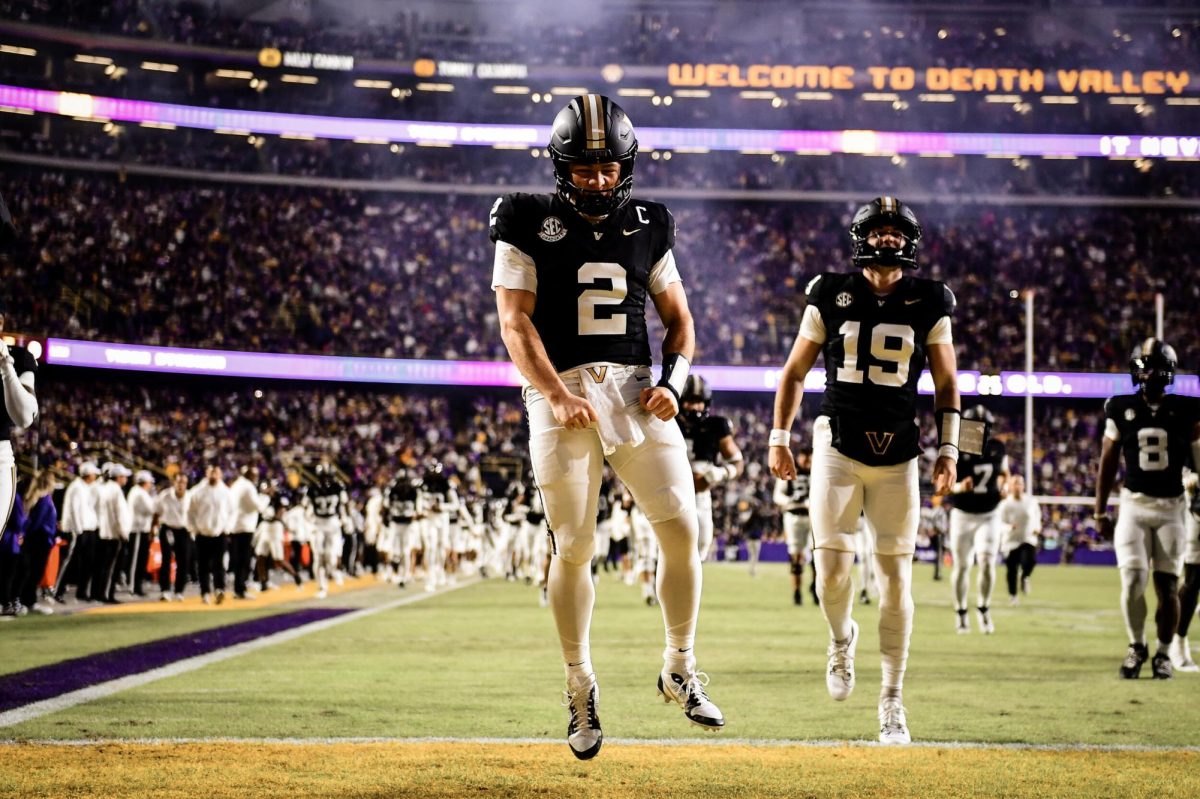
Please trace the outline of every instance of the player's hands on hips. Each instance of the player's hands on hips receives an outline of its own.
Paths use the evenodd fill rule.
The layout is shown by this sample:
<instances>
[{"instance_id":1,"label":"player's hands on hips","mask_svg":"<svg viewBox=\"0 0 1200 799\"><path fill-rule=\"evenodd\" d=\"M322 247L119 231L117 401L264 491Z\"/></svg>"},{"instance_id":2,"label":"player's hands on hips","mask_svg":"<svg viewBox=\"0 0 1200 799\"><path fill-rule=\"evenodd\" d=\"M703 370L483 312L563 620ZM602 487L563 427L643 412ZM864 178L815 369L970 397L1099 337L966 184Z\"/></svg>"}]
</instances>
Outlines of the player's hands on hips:
<instances>
[{"instance_id":1,"label":"player's hands on hips","mask_svg":"<svg viewBox=\"0 0 1200 799\"><path fill-rule=\"evenodd\" d=\"M567 392L562 395L549 400L555 420L566 429L571 430L585 429L598 420L598 415L593 406L586 399Z\"/></svg>"},{"instance_id":2,"label":"player's hands on hips","mask_svg":"<svg viewBox=\"0 0 1200 799\"><path fill-rule=\"evenodd\" d=\"M769 464L772 474L783 480L791 480L795 478L797 473L793 455L789 447L780 445L769 447Z\"/></svg>"},{"instance_id":3,"label":"player's hands on hips","mask_svg":"<svg viewBox=\"0 0 1200 799\"><path fill-rule=\"evenodd\" d=\"M955 461L946 457L939 457L934 465L932 482L935 496L945 496L950 492L956 481L957 474Z\"/></svg>"},{"instance_id":4,"label":"player's hands on hips","mask_svg":"<svg viewBox=\"0 0 1200 799\"><path fill-rule=\"evenodd\" d=\"M664 421L668 421L677 415L679 407L674 395L668 388L660 386L642 389L640 393L640 405L642 409Z\"/></svg>"}]
</instances>

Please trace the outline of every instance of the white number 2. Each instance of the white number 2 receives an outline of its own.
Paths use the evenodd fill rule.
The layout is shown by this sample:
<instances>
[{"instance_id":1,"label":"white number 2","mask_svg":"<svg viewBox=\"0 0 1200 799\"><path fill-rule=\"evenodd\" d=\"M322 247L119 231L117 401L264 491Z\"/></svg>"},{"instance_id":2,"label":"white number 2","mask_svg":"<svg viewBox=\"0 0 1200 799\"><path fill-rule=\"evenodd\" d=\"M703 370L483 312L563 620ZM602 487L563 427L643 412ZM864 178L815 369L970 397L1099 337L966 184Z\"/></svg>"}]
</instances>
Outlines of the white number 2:
<instances>
[{"instance_id":1,"label":"white number 2","mask_svg":"<svg viewBox=\"0 0 1200 799\"><path fill-rule=\"evenodd\" d=\"M596 318L596 307L621 305L627 295L626 270L618 264L609 262L590 262L585 264L578 270L578 280L581 285L593 285L602 280L611 281L612 289L590 288L578 296L578 335L622 335L626 333L627 325L627 316L623 313L614 313L608 318Z\"/></svg>"},{"instance_id":2,"label":"white number 2","mask_svg":"<svg viewBox=\"0 0 1200 799\"><path fill-rule=\"evenodd\" d=\"M884 386L901 387L908 381L911 359L914 349L915 334L911 326L883 323L874 326L871 335L870 354L872 358L884 364L895 364L895 371L887 371L880 365L874 363L869 366L865 375L873 383ZM857 367L860 328L861 323L857 321L845 321L838 331L844 338L844 362L837 370L837 381L860 384L864 382L864 372ZM889 339L899 341L899 347L888 347Z\"/></svg>"},{"instance_id":3,"label":"white number 2","mask_svg":"<svg viewBox=\"0 0 1200 799\"><path fill-rule=\"evenodd\" d=\"M1166 469L1168 465L1168 434L1166 430L1161 428L1143 428L1138 430L1139 458L1139 466L1142 471L1157 471Z\"/></svg>"}]
</instances>

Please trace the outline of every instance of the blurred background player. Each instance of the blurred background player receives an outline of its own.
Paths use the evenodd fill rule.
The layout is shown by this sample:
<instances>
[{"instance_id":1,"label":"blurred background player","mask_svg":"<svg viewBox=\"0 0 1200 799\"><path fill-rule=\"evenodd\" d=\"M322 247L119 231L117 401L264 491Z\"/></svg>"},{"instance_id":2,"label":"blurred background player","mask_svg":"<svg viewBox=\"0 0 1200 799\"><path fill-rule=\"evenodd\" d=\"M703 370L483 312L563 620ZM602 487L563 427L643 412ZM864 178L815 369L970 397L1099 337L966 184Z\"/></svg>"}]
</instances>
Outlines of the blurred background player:
<instances>
[{"instance_id":1,"label":"blurred background player","mask_svg":"<svg viewBox=\"0 0 1200 799\"><path fill-rule=\"evenodd\" d=\"M281 569L292 578L297 588L301 587L301 577L285 557L285 529L284 518L289 508L289 498L275 481L261 483L258 493L262 507L261 518L256 531L253 543L256 577L262 592L274 586L270 583L270 573L272 568Z\"/></svg>"},{"instance_id":2,"label":"blurred background player","mask_svg":"<svg viewBox=\"0 0 1200 799\"><path fill-rule=\"evenodd\" d=\"M1173 665L1178 671L1193 672L1200 671L1193 657L1188 639L1190 625L1196 615L1197 605L1200 594L1200 474L1193 472L1187 476L1185 482L1188 498L1188 510L1186 515L1185 526L1187 540L1184 558L1184 576L1179 589L1180 615L1176 634L1172 642L1170 653Z\"/></svg>"},{"instance_id":3,"label":"blurred background player","mask_svg":"<svg viewBox=\"0 0 1200 799\"><path fill-rule=\"evenodd\" d=\"M1009 473L1008 459L1004 443L986 435L984 451L979 455L964 452L958 464L959 481L952 490L950 500L953 506L950 512L950 545L952 560L952 582L957 616L956 629L959 634L969 634L968 599L971 567L973 560L979 565L977 614L980 630L986 634L994 633L994 624L990 612L990 602L995 583L996 567L1001 531L998 524L997 509L1003 496ZM976 405L963 411L962 418L983 422L987 431L995 424L994 416L983 405Z\"/></svg>"},{"instance_id":4,"label":"blurred background player","mask_svg":"<svg viewBox=\"0 0 1200 799\"><path fill-rule=\"evenodd\" d=\"M708 558L714 534L712 488L721 483L739 477L744 470L743 456L734 439L732 424L726 417L710 414L712 399L712 389L701 375L694 374L688 376L680 396L681 409L677 419L687 444L696 492L697 513L700 527L698 548L702 562Z\"/></svg>"},{"instance_id":5,"label":"blurred background player","mask_svg":"<svg viewBox=\"0 0 1200 799\"><path fill-rule=\"evenodd\" d=\"M447 582L446 566L450 548L450 531L451 517L457 517L459 504L458 494L445 473L444 465L440 462L433 462L427 467L419 490L421 495L420 505L426 512L421 526L423 561L425 572L425 590L430 593Z\"/></svg>"},{"instance_id":6,"label":"blurred background player","mask_svg":"<svg viewBox=\"0 0 1200 799\"><path fill-rule=\"evenodd\" d=\"M776 479L773 498L782 511L785 537L791 570L794 605L801 605L803 601L803 572L805 564L811 560L812 552L809 507L812 447L802 447L796 455L796 476L790 480ZM809 588L814 604L820 604L817 598L815 568Z\"/></svg>"},{"instance_id":7,"label":"blurred background player","mask_svg":"<svg viewBox=\"0 0 1200 799\"><path fill-rule=\"evenodd\" d=\"M349 498L346 486L335 473L332 462L324 457L314 468L315 482L308 488L307 497L312 509L312 554L318 585L317 599L324 599L328 594L329 582L331 575L337 584L341 585L344 579L339 568L343 547L343 530L349 526L346 521L348 510Z\"/></svg>"},{"instance_id":8,"label":"blurred background player","mask_svg":"<svg viewBox=\"0 0 1200 799\"><path fill-rule=\"evenodd\" d=\"M404 467L400 467L392 481L388 485L384 494L385 511L390 532L391 567L397 584L403 590L412 578L413 558L420 536L420 477L415 477Z\"/></svg>"},{"instance_id":9,"label":"blurred background player","mask_svg":"<svg viewBox=\"0 0 1200 799\"><path fill-rule=\"evenodd\" d=\"M868 522L865 515L860 515L854 530L854 538L858 568L859 586L858 599L860 604L871 605L871 597L878 594L874 565L874 532L868 529Z\"/></svg>"},{"instance_id":10,"label":"blurred background player","mask_svg":"<svg viewBox=\"0 0 1200 799\"><path fill-rule=\"evenodd\" d=\"M1114 541L1122 583L1121 604L1130 644L1119 671L1121 678L1136 679L1149 655L1145 634L1147 607L1145 596L1151 573L1158 602L1156 616L1157 649L1151 661L1154 679L1170 679L1174 676L1169 651L1178 626L1180 607L1176 584L1183 562L1185 538L1185 506L1182 470L1189 462L1200 471L1200 399L1165 393L1173 382L1178 360L1173 347L1152 336L1136 347L1128 363L1136 393L1111 397L1105 404L1106 419L1101 455L1098 463L1094 515L1103 535ZM1118 519L1115 529L1106 508L1122 455L1126 469Z\"/></svg>"},{"instance_id":11,"label":"blurred background player","mask_svg":"<svg viewBox=\"0 0 1200 799\"><path fill-rule=\"evenodd\" d=\"M945 543L949 528L949 509L944 497L936 495L930 498L930 506L922 506L920 526L923 533L933 554L933 580L938 581L942 580L941 571L944 564L945 552Z\"/></svg>"},{"instance_id":12,"label":"blurred background player","mask_svg":"<svg viewBox=\"0 0 1200 799\"><path fill-rule=\"evenodd\" d=\"M1019 604L1018 588L1022 594L1030 593L1030 579L1037 562L1038 536L1042 526L1040 505L1032 496L1025 493L1024 477L1016 473L1008 478L1006 486L1006 496L999 505L998 520L1001 530L1001 552L1006 564L1007 586L1012 606Z\"/></svg>"}]
</instances>

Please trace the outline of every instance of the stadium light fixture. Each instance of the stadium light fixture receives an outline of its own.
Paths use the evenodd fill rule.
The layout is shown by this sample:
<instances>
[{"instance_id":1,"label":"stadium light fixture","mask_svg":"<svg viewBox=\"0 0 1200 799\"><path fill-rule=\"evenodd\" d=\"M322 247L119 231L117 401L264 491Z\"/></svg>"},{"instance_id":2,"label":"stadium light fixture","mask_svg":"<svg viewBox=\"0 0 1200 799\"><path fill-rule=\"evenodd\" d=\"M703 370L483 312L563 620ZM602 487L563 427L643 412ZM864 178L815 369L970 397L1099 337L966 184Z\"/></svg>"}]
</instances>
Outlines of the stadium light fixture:
<instances>
[{"instance_id":1,"label":"stadium light fixture","mask_svg":"<svg viewBox=\"0 0 1200 799\"><path fill-rule=\"evenodd\" d=\"M920 93L917 98L922 102L943 103L953 103L957 101L955 94L943 93Z\"/></svg>"},{"instance_id":2,"label":"stadium light fixture","mask_svg":"<svg viewBox=\"0 0 1200 799\"><path fill-rule=\"evenodd\" d=\"M1125 96L1121 96L1119 97L1111 97L1107 98L1107 103L1114 105L1128 105L1135 106L1143 104L1145 101L1145 97Z\"/></svg>"},{"instance_id":3,"label":"stadium light fixture","mask_svg":"<svg viewBox=\"0 0 1200 799\"><path fill-rule=\"evenodd\" d=\"M618 96L625 97L655 97L657 93L654 89L629 87L630 88L619 88L617 91Z\"/></svg>"},{"instance_id":4,"label":"stadium light fixture","mask_svg":"<svg viewBox=\"0 0 1200 799\"><path fill-rule=\"evenodd\" d=\"M1048 95L1044 95L1040 99L1043 104L1052 104L1073 105L1078 104L1079 98L1074 96Z\"/></svg>"},{"instance_id":5,"label":"stadium light fixture","mask_svg":"<svg viewBox=\"0 0 1200 799\"><path fill-rule=\"evenodd\" d=\"M380 89L388 89L392 88L392 82L388 80L362 79L357 79L353 81L353 86L357 88Z\"/></svg>"},{"instance_id":6,"label":"stadium light fixture","mask_svg":"<svg viewBox=\"0 0 1200 799\"><path fill-rule=\"evenodd\" d=\"M303 84L310 85L317 84L319 80L318 76L291 74L284 74L280 76L280 81L284 83Z\"/></svg>"},{"instance_id":7,"label":"stadium light fixture","mask_svg":"<svg viewBox=\"0 0 1200 799\"><path fill-rule=\"evenodd\" d=\"M530 93L530 88L527 86L505 85L492 86L492 92L496 94L509 95L525 95Z\"/></svg>"},{"instance_id":8,"label":"stadium light fixture","mask_svg":"<svg viewBox=\"0 0 1200 799\"><path fill-rule=\"evenodd\" d=\"M175 64L149 61L145 61L141 63L140 68L147 71L154 71L168 73L177 73L179 70L179 66Z\"/></svg>"},{"instance_id":9,"label":"stadium light fixture","mask_svg":"<svg viewBox=\"0 0 1200 799\"><path fill-rule=\"evenodd\" d=\"M556 87L552 87L549 91L553 94L572 96L577 96L589 94L591 92L586 88L581 87L560 86Z\"/></svg>"},{"instance_id":10,"label":"stadium light fixture","mask_svg":"<svg viewBox=\"0 0 1200 799\"><path fill-rule=\"evenodd\" d=\"M97 65L108 65L113 63L112 58L101 56L95 56L83 54L77 54L74 58L75 62Z\"/></svg>"},{"instance_id":11,"label":"stadium light fixture","mask_svg":"<svg viewBox=\"0 0 1200 799\"><path fill-rule=\"evenodd\" d=\"M439 92L453 92L455 88L453 84L445 83L421 82L414 85L418 91Z\"/></svg>"},{"instance_id":12,"label":"stadium light fixture","mask_svg":"<svg viewBox=\"0 0 1200 799\"><path fill-rule=\"evenodd\" d=\"M5 44L0 44L0 53L24 56L37 56L37 50L32 48Z\"/></svg>"},{"instance_id":13,"label":"stadium light fixture","mask_svg":"<svg viewBox=\"0 0 1200 799\"><path fill-rule=\"evenodd\" d=\"M1004 104L1009 104L1021 102L1022 98L1020 95L1006 94L990 94L985 96L985 103Z\"/></svg>"},{"instance_id":14,"label":"stadium light fixture","mask_svg":"<svg viewBox=\"0 0 1200 799\"><path fill-rule=\"evenodd\" d=\"M693 98L702 99L711 97L711 91L703 89L680 89L673 92L673 96L680 98Z\"/></svg>"},{"instance_id":15,"label":"stadium light fixture","mask_svg":"<svg viewBox=\"0 0 1200 799\"><path fill-rule=\"evenodd\" d=\"M218 69L212 74L216 77L221 78L243 80L249 81L255 77L252 72L242 70Z\"/></svg>"},{"instance_id":16,"label":"stadium light fixture","mask_svg":"<svg viewBox=\"0 0 1200 799\"><path fill-rule=\"evenodd\" d=\"M889 92L866 92L861 95L861 99L865 101L876 102L893 102L900 99L898 94Z\"/></svg>"}]
</instances>

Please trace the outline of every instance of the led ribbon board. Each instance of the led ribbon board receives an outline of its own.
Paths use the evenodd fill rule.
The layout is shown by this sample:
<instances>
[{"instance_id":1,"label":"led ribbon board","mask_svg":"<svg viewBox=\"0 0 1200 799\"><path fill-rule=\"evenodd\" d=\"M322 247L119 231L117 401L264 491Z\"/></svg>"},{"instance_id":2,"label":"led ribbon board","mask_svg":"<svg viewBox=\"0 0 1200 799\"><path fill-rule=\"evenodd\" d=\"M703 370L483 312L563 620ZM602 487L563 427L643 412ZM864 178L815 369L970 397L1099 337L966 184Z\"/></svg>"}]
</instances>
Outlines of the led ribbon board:
<instances>
[{"instance_id":1,"label":"led ribbon board","mask_svg":"<svg viewBox=\"0 0 1200 799\"><path fill-rule=\"evenodd\" d=\"M267 353L148 346L51 338L45 342L46 361L51 365L141 371L186 375L202 375L250 378L398 384L491 387L520 387L520 375L512 363L499 361L461 361L398 359ZM1124 373L1045 373L1004 372L993 374L965 371L959 373L959 389L963 395L1024 396L1102 398L1132 391L1131 379ZM746 366L712 366L700 364L692 370L704 376L716 391L772 392L777 388L781 369ZM1175 380L1174 393L1200 397L1200 379L1195 375L1178 375ZM805 391L823 392L825 380L824 369L813 369L806 378ZM925 370L917 384L920 394L933 394L932 376Z\"/></svg>"},{"instance_id":2,"label":"led ribbon board","mask_svg":"<svg viewBox=\"0 0 1200 799\"><path fill-rule=\"evenodd\" d=\"M820 152L873 154L922 154L1108 157L1200 157L1200 136L1157 136L918 132L891 132L864 130L817 131L638 127L638 138L644 148L665 150L705 148L709 150L767 152ZM523 145L540 147L549 140L550 126L536 126L349 118L197 107L0 85L0 109L19 109L91 119L251 134L302 136L335 139L466 145Z\"/></svg>"}]
</instances>

